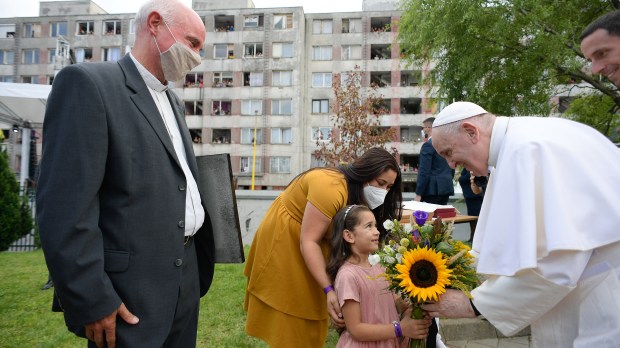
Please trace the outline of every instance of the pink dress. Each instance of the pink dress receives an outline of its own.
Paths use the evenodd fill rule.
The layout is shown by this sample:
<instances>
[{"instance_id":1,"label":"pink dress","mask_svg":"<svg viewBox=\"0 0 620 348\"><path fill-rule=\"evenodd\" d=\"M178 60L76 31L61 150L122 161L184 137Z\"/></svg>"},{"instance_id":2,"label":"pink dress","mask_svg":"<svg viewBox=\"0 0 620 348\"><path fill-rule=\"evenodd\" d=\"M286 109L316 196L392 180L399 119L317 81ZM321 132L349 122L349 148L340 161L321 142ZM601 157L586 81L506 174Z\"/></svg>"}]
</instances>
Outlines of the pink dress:
<instances>
[{"instance_id":1,"label":"pink dress","mask_svg":"<svg viewBox=\"0 0 620 348\"><path fill-rule=\"evenodd\" d=\"M346 300L353 300L360 303L361 317L361 321L365 323L376 324L390 324L394 321L399 319L393 295L388 289L388 282L381 276L384 272L384 268L378 264L369 268L359 266L346 262L339 270L334 283L340 306L342 307ZM354 347L359 348L390 348L399 347L401 343L396 338L387 340L379 341L362 342L354 340L352 336L345 330L340 337L336 348Z\"/></svg>"}]
</instances>

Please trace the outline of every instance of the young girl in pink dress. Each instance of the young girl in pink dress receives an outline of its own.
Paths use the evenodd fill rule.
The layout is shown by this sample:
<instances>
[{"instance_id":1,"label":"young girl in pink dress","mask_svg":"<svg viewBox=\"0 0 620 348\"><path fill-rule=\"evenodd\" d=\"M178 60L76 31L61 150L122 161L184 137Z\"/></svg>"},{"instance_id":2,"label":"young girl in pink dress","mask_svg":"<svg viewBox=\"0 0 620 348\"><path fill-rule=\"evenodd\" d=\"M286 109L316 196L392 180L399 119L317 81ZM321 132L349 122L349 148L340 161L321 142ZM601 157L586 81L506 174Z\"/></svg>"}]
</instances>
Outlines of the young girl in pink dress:
<instances>
[{"instance_id":1,"label":"young girl in pink dress","mask_svg":"<svg viewBox=\"0 0 620 348\"><path fill-rule=\"evenodd\" d=\"M379 232L376 227L375 217L368 207L361 205L351 205L343 208L334 216L330 260L326 269L334 283L335 289L346 325L345 329L341 334L337 347L357 347L390 348L406 346L408 340L403 338L426 339L431 319L414 320L407 313L400 321L395 301L396 297L388 290L388 282L380 275L384 273L384 268L378 264L371 266L368 256L379 248Z\"/></svg>"}]
</instances>

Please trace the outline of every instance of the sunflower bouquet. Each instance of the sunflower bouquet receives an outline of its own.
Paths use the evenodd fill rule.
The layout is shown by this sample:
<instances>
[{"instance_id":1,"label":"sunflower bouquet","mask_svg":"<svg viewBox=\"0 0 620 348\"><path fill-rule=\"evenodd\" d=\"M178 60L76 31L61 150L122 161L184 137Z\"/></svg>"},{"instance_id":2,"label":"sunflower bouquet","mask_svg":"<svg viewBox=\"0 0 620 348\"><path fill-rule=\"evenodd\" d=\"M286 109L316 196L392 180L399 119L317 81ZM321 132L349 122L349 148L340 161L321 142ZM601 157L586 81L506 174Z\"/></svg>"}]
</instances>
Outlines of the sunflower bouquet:
<instances>
[{"instance_id":1,"label":"sunflower bouquet","mask_svg":"<svg viewBox=\"0 0 620 348\"><path fill-rule=\"evenodd\" d=\"M475 270L473 258L470 254L470 247L462 242L452 239L453 223L444 223L440 218L427 222L428 213L421 211L414 211L410 224L403 224L397 220L386 220L383 225L387 232L383 247L378 250L371 260L379 263L386 268L384 276L388 281L390 290L411 303L412 307L412 318L421 319L424 315L421 305L428 300L439 300L439 295L443 294L447 288L459 289L471 298L470 291L478 285L479 281ZM425 340L412 340L409 347L425 347Z\"/></svg>"}]
</instances>

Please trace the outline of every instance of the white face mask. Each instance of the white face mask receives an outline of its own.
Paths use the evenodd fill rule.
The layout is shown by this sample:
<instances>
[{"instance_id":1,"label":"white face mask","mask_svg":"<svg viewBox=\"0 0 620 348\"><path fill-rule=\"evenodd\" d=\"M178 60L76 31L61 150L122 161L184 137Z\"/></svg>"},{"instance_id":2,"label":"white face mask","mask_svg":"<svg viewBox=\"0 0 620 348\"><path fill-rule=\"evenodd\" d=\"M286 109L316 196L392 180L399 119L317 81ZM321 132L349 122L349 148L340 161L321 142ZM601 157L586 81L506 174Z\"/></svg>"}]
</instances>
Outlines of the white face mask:
<instances>
[{"instance_id":1,"label":"white face mask","mask_svg":"<svg viewBox=\"0 0 620 348\"><path fill-rule=\"evenodd\" d=\"M363 193L366 200L371 210L383 204L387 195L388 191L384 189L368 185L363 188Z\"/></svg>"},{"instance_id":2,"label":"white face mask","mask_svg":"<svg viewBox=\"0 0 620 348\"><path fill-rule=\"evenodd\" d=\"M160 54L160 59L162 70L164 74L164 78L168 81L177 81L184 78L186 74L201 63L201 57L196 53L183 44L179 43L170 30L165 20L164 23L168 30L175 40L175 42L169 49L164 52L160 50L156 39L154 38L157 47Z\"/></svg>"}]
</instances>

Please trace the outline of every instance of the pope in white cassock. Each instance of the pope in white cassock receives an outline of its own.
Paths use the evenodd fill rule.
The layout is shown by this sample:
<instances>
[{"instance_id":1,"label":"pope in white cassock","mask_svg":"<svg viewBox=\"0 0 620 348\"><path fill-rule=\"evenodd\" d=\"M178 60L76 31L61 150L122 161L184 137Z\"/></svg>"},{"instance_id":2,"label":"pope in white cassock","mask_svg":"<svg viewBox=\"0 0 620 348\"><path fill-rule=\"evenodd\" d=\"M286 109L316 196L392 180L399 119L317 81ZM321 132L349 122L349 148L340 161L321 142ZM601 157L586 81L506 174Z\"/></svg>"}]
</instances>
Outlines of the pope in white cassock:
<instances>
[{"instance_id":1,"label":"pope in white cassock","mask_svg":"<svg viewBox=\"0 0 620 348\"><path fill-rule=\"evenodd\" d=\"M533 345L537 347L620 347L620 150L599 132L585 125L564 119L547 117L496 117L474 103L456 101L440 112L433 125L433 145L452 167L462 165L477 176L484 176L490 168L491 173L471 250L478 258L477 272L488 276L487 280L472 292L472 302L459 291L448 290L437 303L423 306L434 317L472 317L480 313L505 335L510 336L530 325Z\"/></svg>"}]
</instances>

